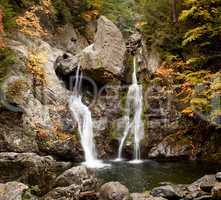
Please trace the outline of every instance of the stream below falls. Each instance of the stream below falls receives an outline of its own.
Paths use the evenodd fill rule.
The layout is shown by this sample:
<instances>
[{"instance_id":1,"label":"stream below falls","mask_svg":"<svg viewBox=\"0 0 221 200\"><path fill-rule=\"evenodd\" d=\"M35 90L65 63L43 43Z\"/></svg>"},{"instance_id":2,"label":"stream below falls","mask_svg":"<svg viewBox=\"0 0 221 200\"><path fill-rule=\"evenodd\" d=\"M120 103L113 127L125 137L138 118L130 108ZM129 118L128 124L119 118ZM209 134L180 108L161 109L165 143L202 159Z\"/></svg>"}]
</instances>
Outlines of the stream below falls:
<instances>
[{"instance_id":1,"label":"stream below falls","mask_svg":"<svg viewBox=\"0 0 221 200\"><path fill-rule=\"evenodd\" d=\"M213 174L221 170L221 165L205 162L186 161L186 162L182 161L176 162L159 162L148 160L142 163L138 164L131 164L127 162L111 162L111 167L107 168L99 169L96 170L97 175L104 183L112 181L118 181L127 186L130 192L143 192L151 189L158 186L162 182L169 182L177 184L189 184L195 181L200 178L206 174Z\"/></svg>"}]
</instances>

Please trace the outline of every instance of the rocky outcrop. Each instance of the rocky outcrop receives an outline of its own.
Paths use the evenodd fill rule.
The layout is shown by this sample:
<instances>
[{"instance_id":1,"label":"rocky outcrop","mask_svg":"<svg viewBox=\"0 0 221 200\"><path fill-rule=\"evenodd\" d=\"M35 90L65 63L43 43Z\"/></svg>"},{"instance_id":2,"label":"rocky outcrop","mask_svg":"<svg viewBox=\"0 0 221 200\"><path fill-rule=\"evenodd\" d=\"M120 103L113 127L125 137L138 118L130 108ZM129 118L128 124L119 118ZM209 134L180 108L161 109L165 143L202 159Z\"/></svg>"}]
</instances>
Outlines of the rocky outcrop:
<instances>
[{"instance_id":1,"label":"rocky outcrop","mask_svg":"<svg viewBox=\"0 0 221 200\"><path fill-rule=\"evenodd\" d=\"M153 147L150 151L148 155L150 158L165 159L179 159L183 158L185 159L189 159L191 158L192 150L191 141L185 138L177 141L177 139L172 136L169 136L165 139L155 147Z\"/></svg>"},{"instance_id":2,"label":"rocky outcrop","mask_svg":"<svg viewBox=\"0 0 221 200\"><path fill-rule=\"evenodd\" d=\"M65 54L62 58L61 56L57 61L57 67L61 73L65 75L74 71L79 64L83 72L90 78L98 82L103 83L112 82L117 79L122 79L122 74L124 70L124 64L123 64L125 56L126 48L123 37L119 29L109 20L106 17L102 16L97 20L97 31L95 36L94 43L87 47L81 52L74 56L69 54Z\"/></svg>"},{"instance_id":3,"label":"rocky outcrop","mask_svg":"<svg viewBox=\"0 0 221 200\"><path fill-rule=\"evenodd\" d=\"M170 200L176 199L195 200L203 200L220 199L220 195L221 187L220 183L216 177L215 175L206 175L201 178L193 183L189 185L180 185L168 184L152 189L151 194L155 197L161 197Z\"/></svg>"},{"instance_id":4,"label":"rocky outcrop","mask_svg":"<svg viewBox=\"0 0 221 200\"><path fill-rule=\"evenodd\" d=\"M113 82L114 79L122 77L122 73L124 69L123 62L126 49L123 37L121 33L117 27L109 20L102 15L98 20L97 32L95 36L95 40L93 44L85 49L83 51L82 55L80 59L80 64L83 70L87 71L96 80L105 82L109 81Z\"/></svg>"},{"instance_id":5,"label":"rocky outcrop","mask_svg":"<svg viewBox=\"0 0 221 200\"><path fill-rule=\"evenodd\" d=\"M92 171L91 171L85 168L87 167L81 166L77 166L79 167L74 167L66 171L62 174L58 176L54 184L54 189L53 189L47 194L43 197L44 200L57 199L78 200L81 198L92 199L97 196L96 195L97 183L98 183L96 178Z\"/></svg>"},{"instance_id":6,"label":"rocky outcrop","mask_svg":"<svg viewBox=\"0 0 221 200\"><path fill-rule=\"evenodd\" d=\"M77 166L79 167L74 167L66 171L62 174L56 178L55 185L55 187L63 187L68 186L73 184L77 185L81 188L81 192L96 190L97 184L97 180L94 173L83 166Z\"/></svg>"},{"instance_id":7,"label":"rocky outcrop","mask_svg":"<svg viewBox=\"0 0 221 200\"><path fill-rule=\"evenodd\" d=\"M104 184L101 188L99 192L99 199L102 200L129 200L129 190L123 185L118 182L111 182Z\"/></svg>"},{"instance_id":8,"label":"rocky outcrop","mask_svg":"<svg viewBox=\"0 0 221 200\"><path fill-rule=\"evenodd\" d=\"M39 151L38 146L36 139L36 135L34 132L30 131L25 131L24 129L22 117L23 114L19 112L11 112L5 109L0 109L0 152L37 152Z\"/></svg>"},{"instance_id":9,"label":"rocky outcrop","mask_svg":"<svg viewBox=\"0 0 221 200\"><path fill-rule=\"evenodd\" d=\"M57 175L61 173L67 169L70 168L71 164L63 162L56 162L52 157L48 156L42 157L36 154L32 153L0 153L0 168L2 172L0 175L0 180L4 182L17 180L18 181L33 186L38 185L39 188L42 194L50 190L55 179Z\"/></svg>"}]
</instances>

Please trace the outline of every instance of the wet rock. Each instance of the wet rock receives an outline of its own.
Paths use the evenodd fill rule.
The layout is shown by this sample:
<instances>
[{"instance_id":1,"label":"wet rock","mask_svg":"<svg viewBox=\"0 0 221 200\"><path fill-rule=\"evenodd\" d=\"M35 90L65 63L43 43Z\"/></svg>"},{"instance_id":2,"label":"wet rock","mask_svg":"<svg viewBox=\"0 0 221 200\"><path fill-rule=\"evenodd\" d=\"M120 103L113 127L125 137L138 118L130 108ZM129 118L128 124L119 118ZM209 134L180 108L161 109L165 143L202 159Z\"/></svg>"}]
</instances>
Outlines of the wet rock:
<instances>
[{"instance_id":1,"label":"wet rock","mask_svg":"<svg viewBox=\"0 0 221 200\"><path fill-rule=\"evenodd\" d=\"M26 189L27 190L28 188L29 187L21 183L17 182L9 182L5 184L0 184L0 199L3 200L21 200L23 199L23 195Z\"/></svg>"},{"instance_id":2,"label":"wet rock","mask_svg":"<svg viewBox=\"0 0 221 200\"><path fill-rule=\"evenodd\" d=\"M101 187L101 188L99 192L100 196L99 197L100 200L129 200L129 190L123 185L118 182L110 182L105 184Z\"/></svg>"},{"instance_id":3,"label":"wet rock","mask_svg":"<svg viewBox=\"0 0 221 200\"><path fill-rule=\"evenodd\" d=\"M213 188L212 189L212 195L213 199L221 199L221 183L220 182L216 182Z\"/></svg>"},{"instance_id":4,"label":"wet rock","mask_svg":"<svg viewBox=\"0 0 221 200\"><path fill-rule=\"evenodd\" d=\"M56 162L53 158L49 156L41 157L34 153L0 153L0 168L1 172L0 176L0 180L5 182L10 181L17 180L23 183L34 186L38 186L40 190L39 193L44 193L48 192L51 188L54 181L58 174L62 173L66 169L70 168L71 164L63 162Z\"/></svg>"},{"instance_id":5,"label":"wet rock","mask_svg":"<svg viewBox=\"0 0 221 200\"><path fill-rule=\"evenodd\" d=\"M220 182L221 182L221 172L218 172L215 177L216 177L216 180Z\"/></svg>"},{"instance_id":6,"label":"wet rock","mask_svg":"<svg viewBox=\"0 0 221 200\"><path fill-rule=\"evenodd\" d=\"M179 191L177 187L172 185L164 185L166 186L162 186L154 188L151 192L151 196L152 195L155 197L162 197L168 199L175 200L173 199L178 199L182 198L183 195L181 191Z\"/></svg>"},{"instance_id":7,"label":"wet rock","mask_svg":"<svg viewBox=\"0 0 221 200\"><path fill-rule=\"evenodd\" d=\"M59 176L56 179L54 187L65 187L71 185L78 185L79 187L81 192L89 191L93 191L96 190L97 184L97 180L95 176L94 172L88 169L84 166L77 166L79 167L74 167L70 169L69 169Z\"/></svg>"},{"instance_id":8,"label":"wet rock","mask_svg":"<svg viewBox=\"0 0 221 200\"><path fill-rule=\"evenodd\" d=\"M124 56L126 52L126 48L123 37L119 29L109 20L102 15L98 20L97 32L95 38L94 44L93 44L88 47L84 49L80 59L80 64L83 70L90 75L90 77L97 81L107 83L105 82L112 81L118 79L122 77L122 73L124 70L124 66L123 64L124 60Z\"/></svg>"},{"instance_id":9,"label":"wet rock","mask_svg":"<svg viewBox=\"0 0 221 200\"><path fill-rule=\"evenodd\" d=\"M126 43L127 52L133 55L135 55L137 50L141 47L142 47L142 35L139 33L135 33L131 35L128 39Z\"/></svg>"}]
</instances>

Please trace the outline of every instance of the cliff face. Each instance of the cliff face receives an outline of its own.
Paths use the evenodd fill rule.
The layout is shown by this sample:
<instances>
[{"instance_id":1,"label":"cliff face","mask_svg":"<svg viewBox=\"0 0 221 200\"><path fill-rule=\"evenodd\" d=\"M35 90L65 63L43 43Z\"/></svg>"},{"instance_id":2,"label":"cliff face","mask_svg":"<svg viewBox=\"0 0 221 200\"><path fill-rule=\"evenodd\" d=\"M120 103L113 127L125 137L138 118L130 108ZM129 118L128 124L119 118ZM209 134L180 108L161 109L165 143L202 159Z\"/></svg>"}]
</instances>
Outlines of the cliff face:
<instances>
[{"instance_id":1,"label":"cliff face","mask_svg":"<svg viewBox=\"0 0 221 200\"><path fill-rule=\"evenodd\" d=\"M119 29L109 20L103 16L85 24L84 32L80 31L71 24L59 25L55 19L53 7L50 1L42 1L42 3L25 6L24 12L16 17L17 28L5 38L7 45L14 53L13 64L10 64L8 75L2 85L2 105L0 109L1 120L0 125L0 152L34 152L54 156L60 159L78 161L84 158L77 131L76 123L72 118L68 106L68 102L74 82L70 86L70 79L74 76L76 69L80 64L85 79L82 84L83 99L93 113L95 137L100 157L105 158L115 157L119 146L118 142L122 135L123 127L124 102L129 83L131 83L131 60L134 53L138 58L139 65L138 76L144 87L144 107L145 137L142 143L142 157L175 159L210 158L217 160L220 154L218 134L220 130L217 124L211 123L198 115L209 103L199 92L198 97L194 97L196 83L204 82L208 93L220 91L220 83L217 78L221 74L211 73L210 81L202 75L189 73L188 80L183 77L187 70L180 71L176 69L172 70L167 67L159 68L159 55L154 51L148 54L142 41L142 37L138 34L131 36L128 40L123 37ZM126 146L125 153L128 158L132 156L132 143L130 139ZM217 108L210 113L215 113L215 121L219 119L219 109ZM75 1L68 1L70 7L75 7Z\"/></svg>"}]
</instances>

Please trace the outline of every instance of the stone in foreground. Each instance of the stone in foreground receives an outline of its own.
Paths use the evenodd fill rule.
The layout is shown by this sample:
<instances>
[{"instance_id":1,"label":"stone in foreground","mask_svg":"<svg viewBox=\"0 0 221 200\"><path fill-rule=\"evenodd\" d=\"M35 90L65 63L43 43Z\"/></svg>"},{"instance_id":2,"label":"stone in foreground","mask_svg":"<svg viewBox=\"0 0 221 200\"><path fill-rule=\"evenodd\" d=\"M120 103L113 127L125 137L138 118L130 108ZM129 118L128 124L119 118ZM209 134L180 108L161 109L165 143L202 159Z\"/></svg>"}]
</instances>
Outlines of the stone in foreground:
<instances>
[{"instance_id":1,"label":"stone in foreground","mask_svg":"<svg viewBox=\"0 0 221 200\"><path fill-rule=\"evenodd\" d=\"M100 195L99 199L102 200L129 200L129 190L125 186L118 182L111 182L104 184L99 191Z\"/></svg>"}]
</instances>

